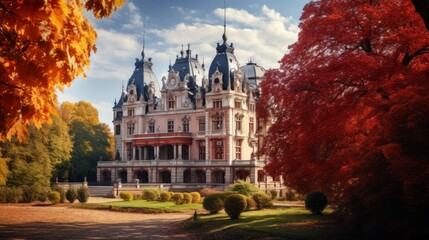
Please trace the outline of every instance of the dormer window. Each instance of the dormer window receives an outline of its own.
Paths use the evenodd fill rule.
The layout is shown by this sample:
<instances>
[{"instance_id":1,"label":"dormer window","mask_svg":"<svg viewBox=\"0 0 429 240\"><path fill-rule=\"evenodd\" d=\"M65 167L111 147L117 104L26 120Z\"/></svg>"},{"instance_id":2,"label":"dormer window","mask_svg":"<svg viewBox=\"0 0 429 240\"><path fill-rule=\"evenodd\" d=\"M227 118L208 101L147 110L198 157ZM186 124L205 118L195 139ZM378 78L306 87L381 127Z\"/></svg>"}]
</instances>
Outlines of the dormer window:
<instances>
[{"instance_id":1,"label":"dormer window","mask_svg":"<svg viewBox=\"0 0 429 240\"><path fill-rule=\"evenodd\" d=\"M130 109L128 109L128 116L134 116L134 108Z\"/></svg>"},{"instance_id":2,"label":"dormer window","mask_svg":"<svg viewBox=\"0 0 429 240\"><path fill-rule=\"evenodd\" d=\"M174 109L175 107L175 97L173 96L169 96L168 99L168 109Z\"/></svg>"},{"instance_id":3,"label":"dormer window","mask_svg":"<svg viewBox=\"0 0 429 240\"><path fill-rule=\"evenodd\" d=\"M134 94L134 90L130 90L130 95L133 95Z\"/></svg>"},{"instance_id":4,"label":"dormer window","mask_svg":"<svg viewBox=\"0 0 429 240\"><path fill-rule=\"evenodd\" d=\"M218 79L217 77L214 81L215 85L216 84L220 83L219 77Z\"/></svg>"},{"instance_id":5,"label":"dormer window","mask_svg":"<svg viewBox=\"0 0 429 240\"><path fill-rule=\"evenodd\" d=\"M214 99L213 102L213 108L222 108L222 99Z\"/></svg>"}]
</instances>

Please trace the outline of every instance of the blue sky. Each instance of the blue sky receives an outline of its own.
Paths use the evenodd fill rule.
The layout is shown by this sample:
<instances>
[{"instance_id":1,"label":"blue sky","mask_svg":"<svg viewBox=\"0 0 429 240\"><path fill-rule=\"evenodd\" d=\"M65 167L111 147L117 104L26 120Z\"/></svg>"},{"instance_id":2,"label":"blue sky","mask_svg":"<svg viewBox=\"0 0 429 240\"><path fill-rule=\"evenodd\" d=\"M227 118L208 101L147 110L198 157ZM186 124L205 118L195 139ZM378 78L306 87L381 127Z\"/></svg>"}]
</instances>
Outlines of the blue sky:
<instances>
[{"instance_id":1,"label":"blue sky","mask_svg":"<svg viewBox=\"0 0 429 240\"><path fill-rule=\"evenodd\" d=\"M90 103L98 109L100 121L106 123L112 128L112 109L114 101L120 97L122 82L126 83L134 69L135 58L140 58L143 44L143 26L145 26L145 58L152 57L153 69L159 81L167 74L168 65L171 60L174 64L175 57L181 49L181 45L191 44L192 55L198 54L200 60L204 59L207 69L216 53L215 47L217 42L222 42L224 4L224 0L130 0L118 11L113 13L109 19L97 20L90 15L86 14L97 31L97 52L91 56L91 67L86 73L88 78L79 78L74 81L71 86L62 92L58 92L58 99L60 103L64 101L77 102L82 100ZM298 25L302 9L310 0L228 0L227 5L227 35L229 43L234 43L236 57L241 65L246 64L250 58L267 69L278 67L278 62L287 51L287 46L296 41L299 30Z\"/></svg>"}]
</instances>

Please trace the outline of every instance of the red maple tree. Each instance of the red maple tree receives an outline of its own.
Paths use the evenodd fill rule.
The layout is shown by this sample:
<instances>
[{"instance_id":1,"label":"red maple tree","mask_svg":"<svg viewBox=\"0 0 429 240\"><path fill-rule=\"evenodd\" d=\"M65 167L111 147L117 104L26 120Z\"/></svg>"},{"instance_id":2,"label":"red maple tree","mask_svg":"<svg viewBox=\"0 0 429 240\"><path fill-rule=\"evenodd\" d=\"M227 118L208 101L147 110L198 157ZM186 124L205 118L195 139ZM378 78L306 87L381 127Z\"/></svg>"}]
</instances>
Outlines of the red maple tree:
<instances>
[{"instance_id":1,"label":"red maple tree","mask_svg":"<svg viewBox=\"0 0 429 240\"><path fill-rule=\"evenodd\" d=\"M261 86L262 96L258 105L270 107L259 109L262 116L273 121L265 137L262 153L270 159L266 169L271 175L282 175L287 185L304 193L315 190L325 191L338 205L340 212L350 217L354 227L371 238L393 234L397 236L409 236L423 233L424 226L407 220L417 221L428 214L429 197L429 33L410 0L319 0L305 5L300 24L301 31L297 42L289 47L290 51L280 62L280 68L268 71ZM402 227L396 228L399 223Z\"/></svg>"}]
</instances>

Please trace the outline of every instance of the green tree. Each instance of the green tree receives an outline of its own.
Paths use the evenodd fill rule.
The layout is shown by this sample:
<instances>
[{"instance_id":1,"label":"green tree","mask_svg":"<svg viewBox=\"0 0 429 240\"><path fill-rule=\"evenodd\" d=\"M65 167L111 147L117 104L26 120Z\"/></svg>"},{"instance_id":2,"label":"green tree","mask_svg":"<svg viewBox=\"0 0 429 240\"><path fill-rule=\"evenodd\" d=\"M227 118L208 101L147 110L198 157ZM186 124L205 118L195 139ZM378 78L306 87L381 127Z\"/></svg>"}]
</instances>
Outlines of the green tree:
<instances>
[{"instance_id":1,"label":"green tree","mask_svg":"<svg viewBox=\"0 0 429 240\"><path fill-rule=\"evenodd\" d=\"M8 164L9 160L8 158L4 158L2 157L1 148L0 149L0 186L2 186L6 184L7 175L9 174Z\"/></svg>"},{"instance_id":2,"label":"green tree","mask_svg":"<svg viewBox=\"0 0 429 240\"><path fill-rule=\"evenodd\" d=\"M97 109L87 102L82 101L77 103L64 102L60 107L60 115L69 126L69 132L73 140L73 149L70 163L61 165L62 171L65 171L64 176L68 175L68 180L73 181L83 181L86 176L89 181L96 181L96 168L98 160L112 160L113 152L113 136L108 126L99 122Z\"/></svg>"}]
</instances>

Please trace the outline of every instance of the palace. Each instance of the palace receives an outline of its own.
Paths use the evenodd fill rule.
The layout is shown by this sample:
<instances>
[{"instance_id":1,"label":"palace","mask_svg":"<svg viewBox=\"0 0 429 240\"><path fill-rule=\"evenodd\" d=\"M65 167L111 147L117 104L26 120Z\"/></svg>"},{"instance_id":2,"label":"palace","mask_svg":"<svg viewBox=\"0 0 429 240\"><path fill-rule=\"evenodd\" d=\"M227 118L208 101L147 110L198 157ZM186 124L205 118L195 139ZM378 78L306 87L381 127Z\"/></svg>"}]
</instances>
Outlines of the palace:
<instances>
[{"instance_id":1,"label":"palace","mask_svg":"<svg viewBox=\"0 0 429 240\"><path fill-rule=\"evenodd\" d=\"M222 37L223 43L217 44L215 56L206 74L205 64L201 64L197 55L193 56L189 44L186 51L182 48L173 65L170 64L167 76L162 78L160 89L156 89L157 78L152 70L152 58L145 59L144 49L140 59L136 59L134 71L120 97L113 107L113 116L115 144L115 161L99 161L97 169L97 180L100 185L110 185L114 182L149 184L161 184L170 188L193 189L207 187L225 188L238 179L246 179L255 184L266 189L269 184L276 183L277 189L282 185L270 176L266 176L263 170L265 162L257 153L262 140L258 138L266 128L258 120L256 109L257 99L260 93L258 86L263 77L265 69L252 62L240 67L234 53L234 45L227 43L225 32ZM156 91L160 92L161 97L156 96Z\"/></svg>"}]
</instances>

